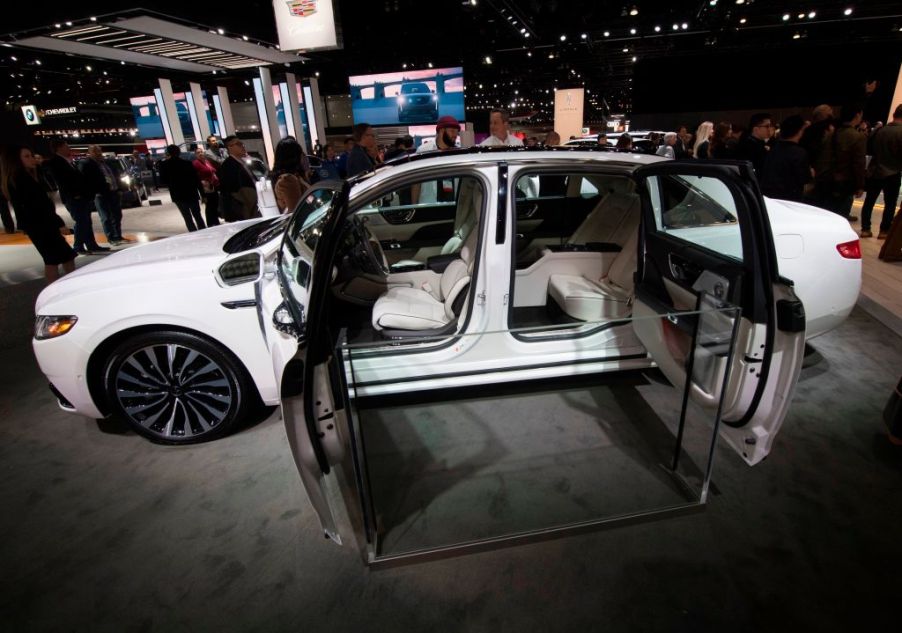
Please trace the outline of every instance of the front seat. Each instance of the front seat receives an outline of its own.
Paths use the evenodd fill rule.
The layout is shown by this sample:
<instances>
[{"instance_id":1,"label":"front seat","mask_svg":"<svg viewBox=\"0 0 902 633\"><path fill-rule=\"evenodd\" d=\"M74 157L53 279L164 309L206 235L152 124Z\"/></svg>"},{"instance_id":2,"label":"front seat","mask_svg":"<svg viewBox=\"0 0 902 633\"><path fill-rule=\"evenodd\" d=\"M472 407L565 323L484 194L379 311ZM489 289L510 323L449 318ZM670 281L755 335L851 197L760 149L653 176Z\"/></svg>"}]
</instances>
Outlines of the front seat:
<instances>
[{"instance_id":1,"label":"front seat","mask_svg":"<svg viewBox=\"0 0 902 633\"><path fill-rule=\"evenodd\" d=\"M447 266L442 274L438 290L427 286L423 288L399 287L392 287L378 299L373 307L372 322L374 329L389 337L417 336L426 335L426 331L441 331L452 324L461 312L466 299L473 268L472 246L466 245L460 251L460 258L453 261Z\"/></svg>"}]
</instances>

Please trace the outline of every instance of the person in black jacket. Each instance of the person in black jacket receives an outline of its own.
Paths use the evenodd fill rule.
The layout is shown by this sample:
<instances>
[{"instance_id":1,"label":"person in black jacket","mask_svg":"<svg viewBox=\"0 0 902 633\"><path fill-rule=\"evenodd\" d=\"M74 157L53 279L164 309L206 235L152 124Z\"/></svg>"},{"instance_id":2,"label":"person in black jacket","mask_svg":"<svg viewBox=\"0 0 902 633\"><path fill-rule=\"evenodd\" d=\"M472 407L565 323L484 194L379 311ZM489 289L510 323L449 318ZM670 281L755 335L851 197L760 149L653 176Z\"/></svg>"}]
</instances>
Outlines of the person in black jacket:
<instances>
[{"instance_id":1,"label":"person in black jacket","mask_svg":"<svg viewBox=\"0 0 902 633\"><path fill-rule=\"evenodd\" d=\"M166 149L168 158L160 163L159 168L162 183L168 187L172 200L176 205L181 213L189 232L206 228L201 213L199 197L202 186L196 171L190 162L181 158L179 146L170 144Z\"/></svg>"},{"instance_id":2,"label":"person in black jacket","mask_svg":"<svg viewBox=\"0 0 902 633\"><path fill-rule=\"evenodd\" d=\"M55 213L55 205L48 195L37 174L37 164L31 149L19 146L11 146L4 154L0 168L0 188L4 194L12 203L18 225L28 236L42 257L45 267L45 276L50 283L60 277L59 267L62 266L64 274L74 270L74 260L76 255L61 233L66 230L63 220Z\"/></svg>"},{"instance_id":3,"label":"person in black jacket","mask_svg":"<svg viewBox=\"0 0 902 633\"><path fill-rule=\"evenodd\" d=\"M761 183L761 190L767 197L802 202L804 198L804 188L813 178L807 152L799 144L805 128L805 121L798 115L789 117L782 122L780 130L780 137L766 157Z\"/></svg>"},{"instance_id":4,"label":"person in black jacket","mask_svg":"<svg viewBox=\"0 0 902 633\"><path fill-rule=\"evenodd\" d=\"M119 182L120 174L106 162L101 147L97 145L88 145L88 159L82 162L80 166L89 190L94 196L95 206L101 218L101 224L109 242L114 245L118 245L128 241L123 238L121 226L122 220L122 212L119 189Z\"/></svg>"},{"instance_id":5,"label":"person in black jacket","mask_svg":"<svg viewBox=\"0 0 902 633\"><path fill-rule=\"evenodd\" d=\"M774 127L770 114L760 113L751 117L748 130L736 147L736 158L740 160L749 160L753 165L757 176L761 176L769 147L768 143L774 133Z\"/></svg>"},{"instance_id":6,"label":"person in black jacket","mask_svg":"<svg viewBox=\"0 0 902 633\"><path fill-rule=\"evenodd\" d=\"M49 143L53 156L44 162L44 166L48 169L57 184L62 202L73 219L74 225L74 248L78 253L101 252L109 251L109 248L100 246L95 239L91 215L91 203L92 197L83 175L71 161L71 150L65 139L54 139Z\"/></svg>"},{"instance_id":7,"label":"person in black jacket","mask_svg":"<svg viewBox=\"0 0 902 633\"><path fill-rule=\"evenodd\" d=\"M224 160L218 171L218 175L220 183L220 208L224 219L229 222L249 219L262 216L257 207L257 199L256 182L245 161L247 154L244 144L237 136L231 135L223 141L229 156Z\"/></svg>"}]
</instances>

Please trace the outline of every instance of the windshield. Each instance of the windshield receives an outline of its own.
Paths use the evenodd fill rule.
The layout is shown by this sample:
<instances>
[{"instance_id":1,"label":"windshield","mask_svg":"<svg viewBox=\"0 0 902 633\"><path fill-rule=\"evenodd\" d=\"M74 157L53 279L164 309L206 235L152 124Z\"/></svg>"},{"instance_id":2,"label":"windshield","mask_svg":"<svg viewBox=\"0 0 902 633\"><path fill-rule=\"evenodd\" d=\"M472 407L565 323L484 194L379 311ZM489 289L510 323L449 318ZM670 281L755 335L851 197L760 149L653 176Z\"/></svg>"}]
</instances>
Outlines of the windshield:
<instances>
[{"instance_id":1,"label":"windshield","mask_svg":"<svg viewBox=\"0 0 902 633\"><path fill-rule=\"evenodd\" d=\"M232 254L259 247L273 239L282 235L285 226L290 216L283 215L274 218L256 223L244 229L233 236L224 244L223 249L226 253Z\"/></svg>"},{"instance_id":2,"label":"windshield","mask_svg":"<svg viewBox=\"0 0 902 633\"><path fill-rule=\"evenodd\" d=\"M427 93L430 91L426 83L413 83L411 84L404 84L401 89L401 94Z\"/></svg>"}]
</instances>

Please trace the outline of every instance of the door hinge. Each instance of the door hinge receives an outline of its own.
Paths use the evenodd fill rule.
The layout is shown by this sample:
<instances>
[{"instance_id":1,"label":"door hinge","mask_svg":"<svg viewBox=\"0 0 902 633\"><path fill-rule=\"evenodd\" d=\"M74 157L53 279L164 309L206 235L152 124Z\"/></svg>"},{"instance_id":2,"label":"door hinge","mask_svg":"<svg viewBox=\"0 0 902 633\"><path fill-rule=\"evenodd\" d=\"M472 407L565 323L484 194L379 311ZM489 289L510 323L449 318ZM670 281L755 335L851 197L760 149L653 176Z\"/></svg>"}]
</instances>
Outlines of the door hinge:
<instances>
[{"instance_id":1,"label":"door hinge","mask_svg":"<svg viewBox=\"0 0 902 633\"><path fill-rule=\"evenodd\" d=\"M477 296L477 305L481 306L485 305L486 296L484 292L480 292Z\"/></svg>"},{"instance_id":2,"label":"door hinge","mask_svg":"<svg viewBox=\"0 0 902 633\"><path fill-rule=\"evenodd\" d=\"M505 294L503 297L503 305L506 306L508 305L509 299L509 294Z\"/></svg>"}]
</instances>

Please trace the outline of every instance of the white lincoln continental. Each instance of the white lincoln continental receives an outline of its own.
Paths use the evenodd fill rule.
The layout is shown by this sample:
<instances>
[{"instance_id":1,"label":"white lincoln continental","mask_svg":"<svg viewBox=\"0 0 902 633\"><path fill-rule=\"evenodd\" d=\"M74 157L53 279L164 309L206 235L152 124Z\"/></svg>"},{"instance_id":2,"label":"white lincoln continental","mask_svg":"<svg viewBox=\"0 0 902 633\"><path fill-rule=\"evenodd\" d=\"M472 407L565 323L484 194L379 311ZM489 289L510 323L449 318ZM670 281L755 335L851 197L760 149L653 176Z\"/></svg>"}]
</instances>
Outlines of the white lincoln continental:
<instances>
[{"instance_id":1,"label":"white lincoln continental","mask_svg":"<svg viewBox=\"0 0 902 633\"><path fill-rule=\"evenodd\" d=\"M719 434L751 465L766 457L785 414L800 370L805 340L838 326L854 306L860 289L861 263L858 240L844 218L807 205L762 198L747 163L666 160L652 156L568 149L546 151L481 149L419 155L345 183L331 181L313 187L292 214L217 227L131 248L77 270L46 288L37 300L34 351L63 409L91 417L117 416L150 440L175 444L210 440L232 430L252 405L281 403L289 440L310 499L322 516L329 514L319 487L330 466L346 458L342 392L366 396L656 367L675 385L685 384L687 323L673 315L697 308L700 294L741 310L733 354L723 353L720 375L728 375ZM336 346L371 343L378 351L357 356L351 373ZM701 387L691 392L703 406L716 401Z\"/></svg>"}]
</instances>

